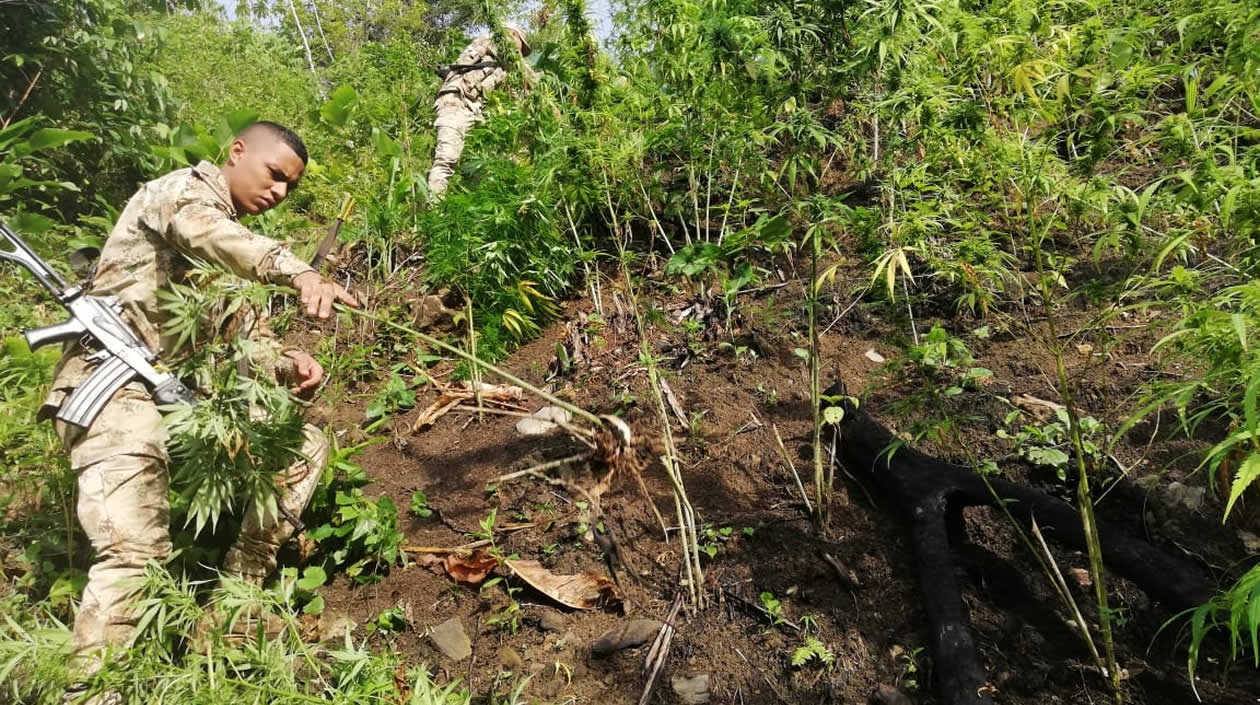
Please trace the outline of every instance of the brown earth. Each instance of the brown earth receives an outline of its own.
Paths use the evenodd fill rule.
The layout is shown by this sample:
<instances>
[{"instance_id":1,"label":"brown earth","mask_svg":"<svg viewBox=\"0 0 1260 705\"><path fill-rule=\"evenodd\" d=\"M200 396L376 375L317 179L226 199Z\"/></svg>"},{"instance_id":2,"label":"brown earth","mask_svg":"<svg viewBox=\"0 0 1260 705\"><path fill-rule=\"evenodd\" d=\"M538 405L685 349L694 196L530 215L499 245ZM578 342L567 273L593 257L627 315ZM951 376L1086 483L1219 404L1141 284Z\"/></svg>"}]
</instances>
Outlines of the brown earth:
<instances>
[{"instance_id":1,"label":"brown earth","mask_svg":"<svg viewBox=\"0 0 1260 705\"><path fill-rule=\"evenodd\" d=\"M679 613L673 646L651 703L678 703L669 681L676 674L708 673L714 703L866 703L884 686L899 688L914 703L935 703L925 629L906 530L886 501L840 473L837 506L824 535L813 529L788 470L774 447L775 425L809 486L810 412L806 365L792 350L806 346L800 281L784 287L740 296L732 324L736 353L718 315L688 337L677 321L689 301L677 296L663 311L670 325L651 327L652 344L689 424L673 420L687 492L717 552L703 558L708 609ZM631 476L622 473L601 503L625 566L617 572L625 603L601 610L571 611L527 587L516 594L522 615L516 631L488 623L509 601L502 583L481 592L421 565L395 566L378 584L354 587L342 578L322 590L330 611L347 613L362 625L396 604L404 606L411 622L400 634L376 634L414 664L430 664L440 680L460 678L477 694L507 693L520 675L533 674L525 696L543 702L634 703L643 689L645 646L596 659L588 648L605 631L630 617L663 617L683 587L678 541L663 539L660 526ZM582 536L578 525L596 523L565 490L526 476L486 489L498 476L574 452L576 444L563 436L523 437L514 430L516 418L450 413L424 432L410 434L414 411L392 420L392 442L374 444L356 459L374 481L366 493L393 497L408 544L435 547L461 546L493 508L503 524L532 523L532 527L498 534L499 548L562 573L609 572L600 547ZM978 643L1000 703L1104 703L1109 695L1035 559L1002 516L978 509L968 516L972 539L988 553L970 561L967 598ZM1164 502L1160 490L1172 479L1203 487L1203 474L1187 478L1203 446L1173 436L1166 418L1163 426L1139 425L1115 450L1104 482L1113 487L1098 503L1099 514L1123 523L1167 550L1186 552L1213 578L1234 577L1245 554L1235 525L1221 526L1222 502L1210 492L1197 512ZM604 288L602 322L591 321L592 300L571 301L563 318L505 360L504 367L534 384L546 384L558 345L573 328L584 332L586 362L548 382L558 394L595 413L619 413L644 434L661 432L650 390L624 296ZM966 338L979 364L995 373L983 387L949 398L947 408L972 416L956 439L918 444L931 452L965 462L967 454L998 460L1005 475L1070 499L1073 486L1015 459L1011 444L993 435L1012 407L999 399L1019 393L1052 400L1053 357L1036 342L998 331L986 341L964 334L979 323L941 320L956 335ZM1131 703L1193 703L1175 628L1155 634L1172 613L1120 578L1109 579L1112 607L1121 610L1116 640ZM905 429L911 417L892 414L914 389L866 357L868 349L897 361L909 327L887 322L878 304L853 306L822 338L825 384L840 376L853 391L872 381L865 403L886 425ZM1105 353L1098 338L1088 332L1073 340L1067 360L1083 411L1118 426L1136 387L1154 373L1145 352L1155 338L1144 319L1132 319L1111 334L1129 337ZM1222 673L1223 644L1207 645L1198 685L1205 702L1254 702L1260 682L1246 664ZM789 663L802 638L791 625L774 625L757 609L762 591L774 594L792 626L815 621L819 638L836 654L834 668ZM460 616L474 647L471 659L455 664L441 656L426 631L454 616ZM369 389L339 397L331 423L338 432L357 439ZM1055 549L1055 557L1088 619L1093 591L1071 576L1089 567L1083 554ZM656 461L643 472L653 502L672 527L676 511L663 467ZM404 514L414 490L424 490L436 514L426 520ZM828 552L857 576L857 588L846 587L822 555ZM835 300L819 317L830 323L849 303ZM1061 330L1085 324L1080 310L1059 321ZM425 407L437 394L426 388L416 406ZM930 327L931 318L914 321L920 335ZM1165 473L1152 491L1143 479ZM433 368L435 377L450 372L449 362Z\"/></svg>"}]
</instances>

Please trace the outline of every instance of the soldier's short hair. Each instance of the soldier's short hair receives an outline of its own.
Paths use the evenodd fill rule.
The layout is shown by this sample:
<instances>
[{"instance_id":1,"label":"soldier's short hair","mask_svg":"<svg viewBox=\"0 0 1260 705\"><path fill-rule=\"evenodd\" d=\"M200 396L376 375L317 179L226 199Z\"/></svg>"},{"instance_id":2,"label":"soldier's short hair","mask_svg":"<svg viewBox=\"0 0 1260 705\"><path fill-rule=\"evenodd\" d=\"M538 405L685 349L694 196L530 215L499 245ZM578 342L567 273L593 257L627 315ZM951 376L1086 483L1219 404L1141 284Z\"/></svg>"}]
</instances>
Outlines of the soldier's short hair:
<instances>
[{"instance_id":1,"label":"soldier's short hair","mask_svg":"<svg viewBox=\"0 0 1260 705\"><path fill-rule=\"evenodd\" d=\"M245 140L250 133L257 131L264 131L285 144L300 158L304 166L308 163L308 152L305 143L297 134L287 127L271 121L261 120L252 123L246 127L239 133L238 138Z\"/></svg>"}]
</instances>

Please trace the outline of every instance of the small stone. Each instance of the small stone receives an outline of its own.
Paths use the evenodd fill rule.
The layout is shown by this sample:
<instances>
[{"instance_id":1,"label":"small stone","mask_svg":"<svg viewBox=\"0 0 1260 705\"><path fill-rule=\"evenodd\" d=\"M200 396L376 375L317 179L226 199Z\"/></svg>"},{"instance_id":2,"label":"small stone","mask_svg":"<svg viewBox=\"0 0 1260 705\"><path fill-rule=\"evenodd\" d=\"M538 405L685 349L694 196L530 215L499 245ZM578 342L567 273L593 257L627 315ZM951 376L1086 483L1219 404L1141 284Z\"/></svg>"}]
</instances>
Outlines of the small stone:
<instances>
[{"instance_id":1,"label":"small stone","mask_svg":"<svg viewBox=\"0 0 1260 705\"><path fill-rule=\"evenodd\" d=\"M557 640L553 646L555 650L559 651L576 644L580 642L579 637L572 631L567 631Z\"/></svg>"},{"instance_id":2,"label":"small stone","mask_svg":"<svg viewBox=\"0 0 1260 705\"><path fill-rule=\"evenodd\" d=\"M355 621L342 611L327 610L320 615L318 622L318 640L321 642L344 639L346 633L354 630L357 625Z\"/></svg>"},{"instance_id":3,"label":"small stone","mask_svg":"<svg viewBox=\"0 0 1260 705\"><path fill-rule=\"evenodd\" d=\"M539 625L542 630L554 632L562 630L565 625L565 618L561 613L549 610L542 613L539 619Z\"/></svg>"},{"instance_id":4,"label":"small stone","mask_svg":"<svg viewBox=\"0 0 1260 705\"><path fill-rule=\"evenodd\" d=\"M506 669L514 672L518 672L523 668L524 664L521 656L514 649L505 646L499 649L498 656L500 664Z\"/></svg>"},{"instance_id":5,"label":"small stone","mask_svg":"<svg viewBox=\"0 0 1260 705\"><path fill-rule=\"evenodd\" d=\"M1166 502L1171 506L1181 505L1191 511L1196 511L1202 507L1206 490L1202 487L1190 487L1180 482L1174 481L1165 488L1164 494Z\"/></svg>"},{"instance_id":6,"label":"small stone","mask_svg":"<svg viewBox=\"0 0 1260 705\"><path fill-rule=\"evenodd\" d=\"M1083 589L1092 586L1092 576L1088 570L1081 568L1072 568L1069 573Z\"/></svg>"},{"instance_id":7,"label":"small stone","mask_svg":"<svg viewBox=\"0 0 1260 705\"><path fill-rule=\"evenodd\" d=\"M560 407L552 406L546 406L535 412L529 417L520 420L516 426L517 432L525 436L534 436L547 434L556 428L556 424L551 422L556 421L567 423L571 417L570 412Z\"/></svg>"},{"instance_id":8,"label":"small stone","mask_svg":"<svg viewBox=\"0 0 1260 705\"><path fill-rule=\"evenodd\" d=\"M883 364L886 360L882 355L877 352L872 348L867 350L864 356L871 361L877 364Z\"/></svg>"},{"instance_id":9,"label":"small stone","mask_svg":"<svg viewBox=\"0 0 1260 705\"><path fill-rule=\"evenodd\" d=\"M1245 549L1250 553L1260 553L1260 537L1250 531L1240 530L1237 535L1242 542Z\"/></svg>"},{"instance_id":10,"label":"small stone","mask_svg":"<svg viewBox=\"0 0 1260 705\"><path fill-rule=\"evenodd\" d=\"M457 662L468 658L472 652L471 643L466 633L459 617L452 617L432 630L430 637L439 650L449 659Z\"/></svg>"},{"instance_id":11,"label":"small stone","mask_svg":"<svg viewBox=\"0 0 1260 705\"><path fill-rule=\"evenodd\" d=\"M874 698L882 705L913 705L913 701L905 694L896 688L887 684L880 684L877 688Z\"/></svg>"},{"instance_id":12,"label":"small stone","mask_svg":"<svg viewBox=\"0 0 1260 705\"><path fill-rule=\"evenodd\" d=\"M591 650L592 655L598 657L606 656L621 650L640 646L653 639L663 626L661 621L654 619L634 619L620 623L607 631L592 645Z\"/></svg>"},{"instance_id":13,"label":"small stone","mask_svg":"<svg viewBox=\"0 0 1260 705\"><path fill-rule=\"evenodd\" d=\"M671 678L671 684L680 701L686 705L703 705L709 702L710 696L709 682L710 678L708 673L688 675L676 675Z\"/></svg>"}]
</instances>

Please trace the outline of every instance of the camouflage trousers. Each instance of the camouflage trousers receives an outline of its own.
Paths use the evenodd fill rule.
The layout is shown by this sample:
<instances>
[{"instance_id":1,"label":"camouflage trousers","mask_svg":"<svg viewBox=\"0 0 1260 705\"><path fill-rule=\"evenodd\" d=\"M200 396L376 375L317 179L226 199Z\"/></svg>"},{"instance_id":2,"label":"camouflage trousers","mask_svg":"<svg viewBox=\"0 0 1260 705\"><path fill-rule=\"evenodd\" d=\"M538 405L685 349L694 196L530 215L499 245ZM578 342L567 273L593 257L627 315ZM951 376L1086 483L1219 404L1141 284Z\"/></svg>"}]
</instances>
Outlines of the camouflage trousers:
<instances>
[{"instance_id":1,"label":"camouflage trousers","mask_svg":"<svg viewBox=\"0 0 1260 705\"><path fill-rule=\"evenodd\" d=\"M459 94L446 94L439 96L436 105L436 118L434 124L436 131L436 140L433 164L428 174L427 183L431 199L440 200L446 192L448 180L458 163L465 145L465 137L468 130L476 121L476 116Z\"/></svg>"},{"instance_id":2,"label":"camouflage trousers","mask_svg":"<svg viewBox=\"0 0 1260 705\"><path fill-rule=\"evenodd\" d=\"M74 625L71 644L76 669L86 675L98 669L106 650L129 647L139 616L133 604L137 583L150 559L162 560L170 554L167 439L159 411L142 385L133 382L115 395L87 430L55 421L55 429L69 451L72 469L77 473L77 517L96 554ZM292 525L276 516L260 522L252 506L247 510L239 537L224 559L225 573L260 583L276 566L276 553L292 534ZM308 423L300 459L288 468L279 501L295 515L301 514L317 486L330 450L323 432Z\"/></svg>"}]
</instances>

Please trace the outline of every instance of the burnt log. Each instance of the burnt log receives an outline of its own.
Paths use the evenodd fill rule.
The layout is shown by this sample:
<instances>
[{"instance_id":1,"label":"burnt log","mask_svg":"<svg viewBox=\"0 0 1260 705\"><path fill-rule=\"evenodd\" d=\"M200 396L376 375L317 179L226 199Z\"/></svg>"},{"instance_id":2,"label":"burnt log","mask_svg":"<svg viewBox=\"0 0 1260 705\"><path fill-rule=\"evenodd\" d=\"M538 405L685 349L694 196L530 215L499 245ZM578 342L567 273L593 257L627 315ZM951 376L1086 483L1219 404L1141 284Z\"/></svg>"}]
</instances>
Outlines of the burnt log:
<instances>
[{"instance_id":1,"label":"burnt log","mask_svg":"<svg viewBox=\"0 0 1260 705\"><path fill-rule=\"evenodd\" d=\"M1027 525L1034 519L1045 537L1075 549L1087 550L1078 508L1045 493L998 478L988 478L988 484L972 469L935 458L904 444L891 454L887 452L897 438L863 409L844 401L844 419L832 432L838 457L849 471L873 484L892 504L909 524L916 568L930 630L929 645L933 657L939 694L946 705L977 705L993 703L992 691L974 640L953 553L966 538L961 509L970 506L995 506L1001 500L1013 517ZM1215 591L1198 566L1183 557L1165 552L1120 526L1098 518L1099 537L1105 565L1138 585L1150 596L1177 611L1197 606L1209 599ZM845 393L839 382L824 393L836 399Z\"/></svg>"}]
</instances>

